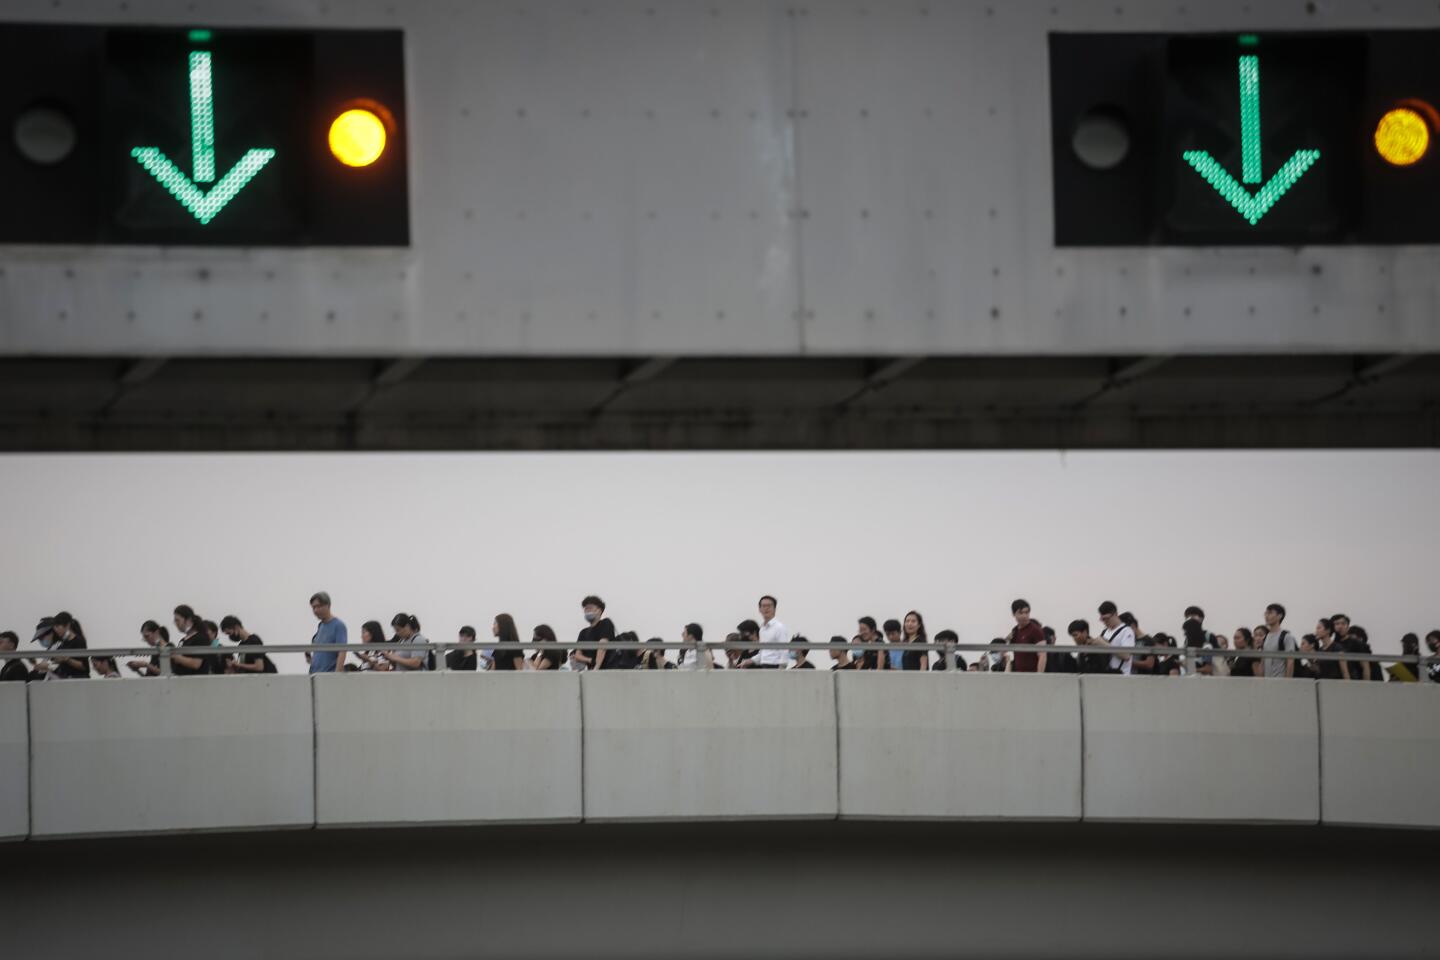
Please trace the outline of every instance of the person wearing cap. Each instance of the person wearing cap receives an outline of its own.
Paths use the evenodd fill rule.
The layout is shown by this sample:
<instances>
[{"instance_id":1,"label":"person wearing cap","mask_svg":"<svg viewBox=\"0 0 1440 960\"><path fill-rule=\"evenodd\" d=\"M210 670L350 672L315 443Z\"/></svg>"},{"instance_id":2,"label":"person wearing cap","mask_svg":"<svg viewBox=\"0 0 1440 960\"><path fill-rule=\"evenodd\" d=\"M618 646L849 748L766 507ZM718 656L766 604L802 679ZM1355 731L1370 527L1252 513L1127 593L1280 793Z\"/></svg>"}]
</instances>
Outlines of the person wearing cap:
<instances>
[{"instance_id":1,"label":"person wearing cap","mask_svg":"<svg viewBox=\"0 0 1440 960\"><path fill-rule=\"evenodd\" d=\"M22 658L11 658L4 661L0 668L0 682L9 681L27 681L32 678L31 670ZM2 631L0 635L0 652L8 652L17 650L19 643L18 635L12 631Z\"/></svg>"},{"instance_id":2,"label":"person wearing cap","mask_svg":"<svg viewBox=\"0 0 1440 960\"><path fill-rule=\"evenodd\" d=\"M43 619L38 625L34 639L53 651L86 649L86 642L77 622L68 612L62 611L51 618L47 628ZM90 666L88 658L62 657L35 661L35 673L38 678L47 673L58 679L75 679L90 677Z\"/></svg>"}]
</instances>

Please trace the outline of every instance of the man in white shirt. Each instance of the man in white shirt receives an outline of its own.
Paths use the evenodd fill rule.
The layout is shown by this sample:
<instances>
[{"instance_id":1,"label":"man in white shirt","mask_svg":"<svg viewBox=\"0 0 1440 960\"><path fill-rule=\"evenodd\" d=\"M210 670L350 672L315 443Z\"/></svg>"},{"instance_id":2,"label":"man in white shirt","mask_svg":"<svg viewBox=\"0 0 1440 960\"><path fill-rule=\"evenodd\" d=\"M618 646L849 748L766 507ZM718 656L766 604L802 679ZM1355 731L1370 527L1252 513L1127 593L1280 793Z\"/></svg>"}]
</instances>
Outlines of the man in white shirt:
<instances>
[{"instance_id":1,"label":"man in white shirt","mask_svg":"<svg viewBox=\"0 0 1440 960\"><path fill-rule=\"evenodd\" d=\"M1092 643L1118 648L1125 647L1134 648L1136 644L1135 632L1120 620L1116 604L1111 601L1104 601L1097 610L1104 628L1100 636L1092 639ZM1125 675L1132 675L1132 657L1111 655L1109 664L1110 670Z\"/></svg>"},{"instance_id":2,"label":"man in white shirt","mask_svg":"<svg viewBox=\"0 0 1440 960\"><path fill-rule=\"evenodd\" d=\"M759 648L752 657L741 661L736 665L742 668L783 669L789 665L791 657L788 645L790 638L788 630L775 616L777 601L773 596L765 595L760 598L759 609L761 620L758 632Z\"/></svg>"}]
</instances>

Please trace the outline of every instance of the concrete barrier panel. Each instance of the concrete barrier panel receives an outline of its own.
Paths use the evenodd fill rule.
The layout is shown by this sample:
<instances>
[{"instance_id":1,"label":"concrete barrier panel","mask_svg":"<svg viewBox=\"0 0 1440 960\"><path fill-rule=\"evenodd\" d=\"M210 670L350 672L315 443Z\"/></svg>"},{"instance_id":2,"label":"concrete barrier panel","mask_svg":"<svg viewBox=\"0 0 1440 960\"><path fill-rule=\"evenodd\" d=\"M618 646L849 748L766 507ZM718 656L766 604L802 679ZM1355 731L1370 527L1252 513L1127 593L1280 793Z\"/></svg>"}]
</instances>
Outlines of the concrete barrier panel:
<instances>
[{"instance_id":1,"label":"concrete barrier panel","mask_svg":"<svg viewBox=\"0 0 1440 960\"><path fill-rule=\"evenodd\" d=\"M1328 823L1362 825L1440 827L1440 773L1434 761L1440 754L1440 686L1414 684L1320 681L1319 688L1323 820Z\"/></svg>"},{"instance_id":2,"label":"concrete barrier panel","mask_svg":"<svg viewBox=\"0 0 1440 960\"><path fill-rule=\"evenodd\" d=\"M754 671L684 672L620 671L582 674L585 721L585 817L596 820L695 818L831 818L838 813L836 773L837 748L834 685L826 671Z\"/></svg>"},{"instance_id":3,"label":"concrete barrier panel","mask_svg":"<svg viewBox=\"0 0 1440 960\"><path fill-rule=\"evenodd\" d=\"M25 838L29 831L29 756L27 695L25 683L11 682L0 684L0 840Z\"/></svg>"},{"instance_id":4,"label":"concrete barrier panel","mask_svg":"<svg viewBox=\"0 0 1440 960\"><path fill-rule=\"evenodd\" d=\"M842 816L975 819L1008 818L1078 819L1081 815L1081 722L1079 677L1058 676L985 675L957 673L848 673L836 674L839 721L840 812Z\"/></svg>"},{"instance_id":5,"label":"concrete barrier panel","mask_svg":"<svg viewBox=\"0 0 1440 960\"><path fill-rule=\"evenodd\" d=\"M252 677L196 677L152 679L54 681L30 684L34 836L42 836L307 826L313 819L312 717L308 681L303 677L268 675Z\"/></svg>"},{"instance_id":6,"label":"concrete barrier panel","mask_svg":"<svg viewBox=\"0 0 1440 960\"><path fill-rule=\"evenodd\" d=\"M1317 822L1319 814L1319 755L1314 682L1294 680L1088 676L1081 679L1084 722L1084 818L1090 820Z\"/></svg>"},{"instance_id":7,"label":"concrete barrier panel","mask_svg":"<svg viewBox=\"0 0 1440 960\"><path fill-rule=\"evenodd\" d=\"M318 825L383 825L580 820L580 676L567 673L419 673L409 674L324 675L315 677L317 818Z\"/></svg>"}]
</instances>

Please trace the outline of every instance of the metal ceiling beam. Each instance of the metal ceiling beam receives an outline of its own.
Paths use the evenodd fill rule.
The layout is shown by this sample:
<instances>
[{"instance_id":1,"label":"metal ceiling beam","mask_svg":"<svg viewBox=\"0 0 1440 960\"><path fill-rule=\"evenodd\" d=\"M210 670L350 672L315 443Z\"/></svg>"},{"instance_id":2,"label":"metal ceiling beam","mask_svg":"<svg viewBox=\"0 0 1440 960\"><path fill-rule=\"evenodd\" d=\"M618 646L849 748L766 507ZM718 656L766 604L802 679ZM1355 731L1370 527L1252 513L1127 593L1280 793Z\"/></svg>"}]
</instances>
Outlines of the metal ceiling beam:
<instances>
[{"instance_id":1,"label":"metal ceiling beam","mask_svg":"<svg viewBox=\"0 0 1440 960\"><path fill-rule=\"evenodd\" d=\"M1315 406L1335 401L1358 389L1378 383L1387 376L1419 359L1423 355L1417 354L1391 354L1362 365L1357 365L1351 377L1341 387L1313 401Z\"/></svg>"},{"instance_id":2,"label":"metal ceiling beam","mask_svg":"<svg viewBox=\"0 0 1440 960\"><path fill-rule=\"evenodd\" d=\"M1093 393L1077 401L1072 405L1072 409L1077 410L1084 408L1107 394L1130 385L1146 376L1173 359L1173 355L1165 354L1158 354L1138 358L1122 365L1113 370Z\"/></svg>"},{"instance_id":3,"label":"metal ceiling beam","mask_svg":"<svg viewBox=\"0 0 1440 960\"><path fill-rule=\"evenodd\" d=\"M836 403L836 408L842 411L847 409L863 398L887 386L927 359L923 355L900 357L881 362L866 378L864 382L854 391Z\"/></svg>"},{"instance_id":4,"label":"metal ceiling beam","mask_svg":"<svg viewBox=\"0 0 1440 960\"><path fill-rule=\"evenodd\" d=\"M347 413L352 417L358 415L384 391L406 380L425 362L424 358L407 357L389 360L373 375L365 392L350 408Z\"/></svg>"},{"instance_id":5,"label":"metal ceiling beam","mask_svg":"<svg viewBox=\"0 0 1440 960\"><path fill-rule=\"evenodd\" d=\"M605 396L590 408L589 413L592 417L601 414L617 399L635 385L654 379L675 363L678 358L673 356L657 356L641 361L627 371L614 385Z\"/></svg>"},{"instance_id":6,"label":"metal ceiling beam","mask_svg":"<svg viewBox=\"0 0 1440 960\"><path fill-rule=\"evenodd\" d=\"M111 394L95 413L97 417L103 419L109 417L122 399L140 385L152 379L168 363L168 358L158 357L149 357L132 360L121 373Z\"/></svg>"}]
</instances>

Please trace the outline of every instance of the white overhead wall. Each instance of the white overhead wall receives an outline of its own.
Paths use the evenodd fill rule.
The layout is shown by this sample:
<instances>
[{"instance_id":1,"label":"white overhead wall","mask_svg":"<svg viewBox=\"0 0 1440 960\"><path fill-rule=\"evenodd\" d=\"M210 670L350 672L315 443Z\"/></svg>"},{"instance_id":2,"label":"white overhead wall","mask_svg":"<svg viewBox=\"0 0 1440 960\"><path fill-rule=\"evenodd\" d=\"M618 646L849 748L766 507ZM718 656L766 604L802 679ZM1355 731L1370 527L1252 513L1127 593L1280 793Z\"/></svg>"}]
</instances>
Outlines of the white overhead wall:
<instances>
[{"instance_id":1,"label":"white overhead wall","mask_svg":"<svg viewBox=\"0 0 1440 960\"><path fill-rule=\"evenodd\" d=\"M319 0L303 3L145 2L10 0L3 15L15 20L307 27L398 27L406 31L413 247L400 251L0 248L0 354L758 354L1174 353L1226 351L1411 351L1440 349L1440 252L1432 248L1056 251L1052 239L1046 35L1052 31L1312 30L1440 25L1440 7L1417 0L1275 4L1224 2L773 0L426 2Z\"/></svg>"}]
</instances>

